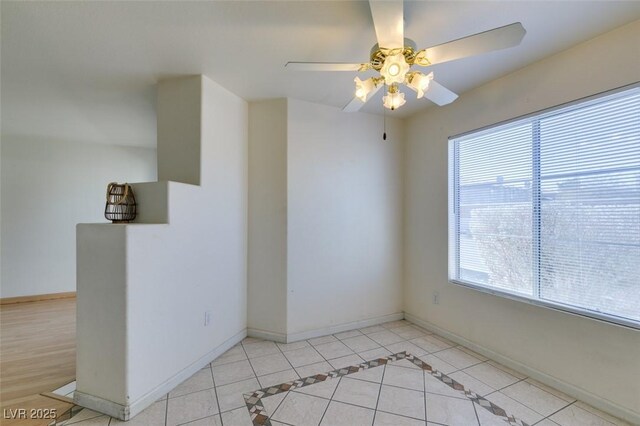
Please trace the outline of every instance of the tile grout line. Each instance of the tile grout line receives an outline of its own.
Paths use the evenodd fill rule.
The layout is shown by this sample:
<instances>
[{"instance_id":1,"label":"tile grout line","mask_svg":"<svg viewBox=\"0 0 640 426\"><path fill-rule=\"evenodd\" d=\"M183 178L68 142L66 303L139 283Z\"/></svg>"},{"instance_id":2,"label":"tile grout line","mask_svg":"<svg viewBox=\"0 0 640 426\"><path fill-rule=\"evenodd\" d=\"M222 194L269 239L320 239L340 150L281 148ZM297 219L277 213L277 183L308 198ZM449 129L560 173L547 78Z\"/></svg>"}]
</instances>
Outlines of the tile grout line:
<instances>
[{"instance_id":1,"label":"tile grout line","mask_svg":"<svg viewBox=\"0 0 640 426\"><path fill-rule=\"evenodd\" d=\"M337 338L337 342L341 343L344 346L352 353L344 355L343 355L332 358L327 359L314 345L314 349L331 365L330 361L328 360L332 359L335 359L333 360L340 358L353 355L357 355L357 353L350 348ZM336 343L334 342L327 342L317 345L319 346L327 344ZM336 336L330 335L334 337Z\"/></svg>"},{"instance_id":2,"label":"tile grout line","mask_svg":"<svg viewBox=\"0 0 640 426\"><path fill-rule=\"evenodd\" d=\"M300 378L300 376L295 368L291 363L277 343L276 342L276 346L287 362L291 367L296 375ZM291 391L288 391L284 398L280 402L273 411L274 412L270 415L272 416L276 413L279 408L284 402L289 395Z\"/></svg>"},{"instance_id":3,"label":"tile grout line","mask_svg":"<svg viewBox=\"0 0 640 426\"><path fill-rule=\"evenodd\" d=\"M520 379L515 382L512 383L502 387L502 388L497 389L489 394L487 394L487 396L494 393L499 392L518 383L520 383L526 380L526 378L524 379ZM483 383L480 379L476 379ZM515 399L510 397L510 398L515 400ZM509 396L507 395L505 394L505 396ZM487 385L489 384L484 383Z\"/></svg>"},{"instance_id":4,"label":"tile grout line","mask_svg":"<svg viewBox=\"0 0 640 426\"><path fill-rule=\"evenodd\" d=\"M70 426L81 422L79 421L72 421L73 419L81 413L86 410L89 411L93 411L88 408L76 405L73 406L71 410L75 407L81 408L74 414L76 415L72 416L71 415L68 419L61 421L63 422L65 426ZM83 422L85 421L94 419L98 417L104 416L104 414L94 411L95 415L82 420Z\"/></svg>"},{"instance_id":5,"label":"tile grout line","mask_svg":"<svg viewBox=\"0 0 640 426\"><path fill-rule=\"evenodd\" d=\"M282 400L276 407L273 411L273 412L269 417L269 421L270 421L272 416L277 412L280 407L289 396L291 391L287 391L286 394ZM280 423L284 423L286 424L288 423L282 422ZM265 411L266 413L266 410Z\"/></svg>"},{"instance_id":6,"label":"tile grout line","mask_svg":"<svg viewBox=\"0 0 640 426\"><path fill-rule=\"evenodd\" d=\"M377 349L385 346L380 345L379 343L372 339L368 336L364 334L362 334L358 336L353 336L347 339L359 338L360 337L364 337L378 346L377 348L373 348L362 351L360 352L363 352L369 350ZM345 342L341 340L343 344L344 344L357 354L358 353L355 349L351 348L348 344L344 343Z\"/></svg>"},{"instance_id":7,"label":"tile grout line","mask_svg":"<svg viewBox=\"0 0 640 426\"><path fill-rule=\"evenodd\" d=\"M525 379L529 377L524 374L517 371L495 361L491 359L487 359L485 362L503 372L517 378L518 377L508 371L505 370L508 369L518 374L525 376ZM505 368L501 368L501 366L503 367Z\"/></svg>"},{"instance_id":8,"label":"tile grout line","mask_svg":"<svg viewBox=\"0 0 640 426\"><path fill-rule=\"evenodd\" d=\"M485 385L493 389L493 391L484 396L487 396L491 394L496 392L501 391L506 388L521 382L529 378L528 376L521 379L501 369L490 364L490 365L506 374L507 374L517 379L516 381L497 389L480 379L464 370L483 364L488 363L490 360L485 361L452 371L448 373L442 373L448 375L454 374L459 372L464 373L468 375L474 379L479 381ZM445 362L447 362L439 358L437 358ZM434 355L434 353L429 354L430 355Z\"/></svg>"},{"instance_id":9,"label":"tile grout line","mask_svg":"<svg viewBox=\"0 0 640 426\"><path fill-rule=\"evenodd\" d=\"M277 343L273 342L275 344L276 348L279 352L277 353L269 354L255 357L252 359L256 359L264 357L271 356L279 354L282 355L290 366L298 376L297 371L290 362L286 356ZM263 376L258 376L253 367L251 360L245 350L245 353L254 373L256 379L259 383L262 387L262 385L259 380L259 377L263 377L272 374L280 373L288 370L287 369L276 371L262 375ZM244 345L243 348L244 351Z\"/></svg>"},{"instance_id":10,"label":"tile grout line","mask_svg":"<svg viewBox=\"0 0 640 426\"><path fill-rule=\"evenodd\" d=\"M328 361L330 360L326 359L324 355L318 351L315 347L310 341L312 339L307 339L309 340L305 340L310 346L327 364L333 368L333 365ZM310 365L312 364L307 364Z\"/></svg>"},{"instance_id":11,"label":"tile grout line","mask_svg":"<svg viewBox=\"0 0 640 426\"><path fill-rule=\"evenodd\" d=\"M280 353L284 358L290 366L291 368L296 374L300 379L300 376L295 368L291 363L282 349L276 344L277 349L281 352ZM311 365L310 363L309 365Z\"/></svg>"},{"instance_id":12,"label":"tile grout line","mask_svg":"<svg viewBox=\"0 0 640 426\"><path fill-rule=\"evenodd\" d=\"M425 425L428 420L427 413L427 395L426 378L425 374L426 374L424 370L421 371L422 375L423 383L424 396L423 400L424 400L425 423Z\"/></svg>"},{"instance_id":13,"label":"tile grout line","mask_svg":"<svg viewBox=\"0 0 640 426\"><path fill-rule=\"evenodd\" d=\"M318 424L319 425L321 424L328 409L332 402L339 385L340 385L342 378L343 377L340 377L337 384L333 391L326 408L325 409Z\"/></svg>"},{"instance_id":14,"label":"tile grout line","mask_svg":"<svg viewBox=\"0 0 640 426\"><path fill-rule=\"evenodd\" d=\"M222 426L224 426L224 423L222 419L222 411L217 393L217 390L215 378L213 372L213 368L212 363L209 363L209 368L211 375L213 383L213 387L216 400L216 403L218 408L218 412L217 414L219 415ZM167 407L168 405L168 400L167 402Z\"/></svg>"},{"instance_id":15,"label":"tile grout line","mask_svg":"<svg viewBox=\"0 0 640 426\"><path fill-rule=\"evenodd\" d=\"M490 393L484 396L485 398L496 393L500 393L506 397L522 405L528 409L544 417L536 423L538 423L548 417L541 413L537 411L526 403L512 397L506 394L502 393L502 390L504 390L519 383L526 381L527 377L505 386ZM568 403L560 409L549 415L552 415L574 403ZM542 391L547 393L553 396L556 396L546 391L542 390L544 389L537 388ZM561 400L561 398L555 397Z\"/></svg>"},{"instance_id":16,"label":"tile grout line","mask_svg":"<svg viewBox=\"0 0 640 426\"><path fill-rule=\"evenodd\" d=\"M254 376L258 382L259 385L262 385L261 384L256 373L254 368L247 353L243 343L241 341L241 346L243 350L243 351L247 357L247 361L254 375ZM243 380L241 380L237 381L238 382ZM237 383L236 382L232 382L235 383ZM245 380L247 379L242 379Z\"/></svg>"},{"instance_id":17,"label":"tile grout line","mask_svg":"<svg viewBox=\"0 0 640 426\"><path fill-rule=\"evenodd\" d=\"M376 402L376 405L374 411L374 416L372 422L372 426L375 422L375 420L378 409L379 401L381 393L381 390L384 382L384 378L386 371L387 364L385 363L383 367L383 373L381 379L378 395Z\"/></svg>"},{"instance_id":18,"label":"tile grout line","mask_svg":"<svg viewBox=\"0 0 640 426\"><path fill-rule=\"evenodd\" d=\"M256 370L253 368L253 364L251 364L251 358L249 358L249 355L244 347L244 343L240 342L240 346L242 346L242 350L247 357L247 362L249 363L249 367L251 367L251 371L253 371L253 376L261 387L263 385L260 382L259 376L256 374ZM241 379L243 380L238 380L232 383L236 383L241 382L248 379ZM270 374L281 373L280 371L275 371L272 373L268 373ZM269 340L264 340L265 342L269 342ZM266 356L272 355L274 354L270 354L268 355L263 355ZM222 420L222 416L220 416L220 420ZM256 358L260 358L258 355L257 357L253 357ZM275 346L277 347L279 351L278 345ZM265 374L266 377L269 374ZM229 386L231 383L227 383ZM281 370L284 371L286 370Z\"/></svg>"},{"instance_id":19,"label":"tile grout line","mask_svg":"<svg viewBox=\"0 0 640 426\"><path fill-rule=\"evenodd\" d=\"M277 422L286 426L300 426L298 425L292 424L285 422L275 420L277 421Z\"/></svg>"},{"instance_id":20,"label":"tile grout line","mask_svg":"<svg viewBox=\"0 0 640 426\"><path fill-rule=\"evenodd\" d=\"M480 426L481 426L481 422L480 421L478 412L475 404L472 403L472 407L473 407L476 418L477 424Z\"/></svg>"},{"instance_id":21,"label":"tile grout line","mask_svg":"<svg viewBox=\"0 0 640 426\"><path fill-rule=\"evenodd\" d=\"M215 385L213 386L208 388L197 390L172 397L167 397L167 401L174 399L180 398L197 393L206 391L211 389L215 389ZM220 385L220 387L232 384L238 383L242 381L248 380L250 379L241 379L241 380L233 382L228 383L224 385ZM183 383L190 379L191 377L190 378L184 381Z\"/></svg>"},{"instance_id":22,"label":"tile grout line","mask_svg":"<svg viewBox=\"0 0 640 426\"><path fill-rule=\"evenodd\" d=\"M309 344L309 348L313 349L317 355L318 354L322 359L322 361L313 362L306 364L301 365L297 367L293 367L291 363L293 369L296 370L296 374L297 372L297 368L305 367L321 362L326 362L330 365L331 365L327 359L320 353L317 350L313 345ZM288 359L286 360L290 362L287 357L285 353L283 351L283 355ZM303 347L304 348L295 349L297 350L304 349L308 347ZM307 342L308 344L308 341L304 341Z\"/></svg>"},{"instance_id":23,"label":"tile grout line","mask_svg":"<svg viewBox=\"0 0 640 426\"><path fill-rule=\"evenodd\" d=\"M528 382L526 382L530 385L537 388L538 389L551 394L555 396L555 397L564 401L568 403L572 403L577 401L576 399L571 397L567 395L572 399L569 401L562 397L556 395L546 390L534 383ZM524 380L529 380L536 381L535 379L529 376ZM548 387L557 391L564 394L564 393L551 387L547 386Z\"/></svg>"},{"instance_id":24,"label":"tile grout line","mask_svg":"<svg viewBox=\"0 0 640 426\"><path fill-rule=\"evenodd\" d=\"M385 386L397 389L408 390L410 391L421 392L421 391L413 388L405 387L397 385L389 384L384 384ZM458 397L442 394L441 394L435 392L425 391L424 394L428 393L432 395L446 396L446 397L463 400L467 400L469 399L463 396ZM366 381L361 379L349 378L353 380ZM376 383L367 381L365 382L372 383ZM392 366L394 367L401 368L397 366L396 366ZM417 371L413 369L412 369L410 370ZM407 416L405 417L409 417L411 416Z\"/></svg>"},{"instance_id":25,"label":"tile grout line","mask_svg":"<svg viewBox=\"0 0 640 426\"><path fill-rule=\"evenodd\" d=\"M406 419L416 420L417 421L426 423L426 420L423 420L419 418L406 415L402 414L399 414L392 412L380 409L375 411L383 413L388 414ZM434 422L428 422L431 423L436 423ZM444 425L447 426L449 425Z\"/></svg>"},{"instance_id":26,"label":"tile grout line","mask_svg":"<svg viewBox=\"0 0 640 426\"><path fill-rule=\"evenodd\" d=\"M247 361L254 374L254 376L259 385L261 385L261 384L258 378L252 365L247 352L241 340L240 344L242 348L243 351L247 357ZM270 422L268 418L267 421L266 425L270 426ZM221 424L222 422L222 416L220 416ZM253 421L251 418L251 414L249 418ZM277 348L277 343L276 346Z\"/></svg>"},{"instance_id":27,"label":"tile grout line","mask_svg":"<svg viewBox=\"0 0 640 426\"><path fill-rule=\"evenodd\" d=\"M572 405L578 401L574 401L570 403L569 403L561 408L544 417L537 422L535 423L537 424L543 421L548 419L548 420L553 422L554 421L550 419L550 417L567 408ZM601 418L600 416L597 417ZM607 419L602 419L605 420Z\"/></svg>"},{"instance_id":28,"label":"tile grout line","mask_svg":"<svg viewBox=\"0 0 640 426\"><path fill-rule=\"evenodd\" d=\"M335 369L329 360L321 353L316 348L310 341L311 339L305 341L316 351L316 353L322 357L325 362L333 368ZM340 340L336 338L336 339L342 343ZM336 336L332 335L330 335L334 337ZM333 343L331 342L326 342L329 343ZM338 358L333 358L336 359Z\"/></svg>"},{"instance_id":29,"label":"tile grout line","mask_svg":"<svg viewBox=\"0 0 640 426\"><path fill-rule=\"evenodd\" d=\"M187 422L177 424L176 426L184 426L189 424L195 422L213 417L218 416L220 416L221 417L219 413L212 415L203 417L201 418L194 419ZM221 422L222 424L222 419ZM242 408L241 406L240 408Z\"/></svg>"},{"instance_id":30,"label":"tile grout line","mask_svg":"<svg viewBox=\"0 0 640 426\"><path fill-rule=\"evenodd\" d=\"M565 402L569 405L573 403L578 401L577 399L570 397L572 399L569 401L550 392L535 384L536 383L526 382L530 385L533 386L542 391L550 394L554 396L559 399L563 400ZM530 377L528 377L524 380L530 379L535 381L536 380ZM561 392L561 393L565 394L562 392Z\"/></svg>"},{"instance_id":31,"label":"tile grout line","mask_svg":"<svg viewBox=\"0 0 640 426\"><path fill-rule=\"evenodd\" d=\"M460 396L459 397L450 395L450 394L441 393L430 391L426 391L425 394L425 398L427 394L429 395L433 395L437 396L450 398L464 401L469 399L468 397ZM403 389L408 389L406 388L400 388ZM388 385L386 386L390 386L392 385ZM481 396L483 395L478 395Z\"/></svg>"}]
</instances>

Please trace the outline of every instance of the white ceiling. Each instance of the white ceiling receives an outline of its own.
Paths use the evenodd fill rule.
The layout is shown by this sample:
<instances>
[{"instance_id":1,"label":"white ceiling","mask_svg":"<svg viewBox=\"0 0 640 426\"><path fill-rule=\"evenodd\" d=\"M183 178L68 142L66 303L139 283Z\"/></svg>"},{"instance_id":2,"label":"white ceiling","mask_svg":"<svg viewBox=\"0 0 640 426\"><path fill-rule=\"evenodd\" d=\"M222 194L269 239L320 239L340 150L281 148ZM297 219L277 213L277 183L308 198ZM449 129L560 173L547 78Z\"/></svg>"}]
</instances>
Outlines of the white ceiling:
<instances>
[{"instance_id":1,"label":"white ceiling","mask_svg":"<svg viewBox=\"0 0 640 426\"><path fill-rule=\"evenodd\" d=\"M375 37L367 1L309 1L119 2L1 2L1 86L2 135L25 139L60 140L142 146L155 146L154 84L162 77L203 73L246 100L289 97L341 107L352 97L354 72L308 73L286 71L283 66L288 61L366 62ZM405 3L405 36L414 40L422 48L519 21L528 29L523 43L518 47L432 67L438 81L459 94L583 41L640 18L640 1L566 1L422 1ZM409 90L407 105L391 114L405 117L432 105L426 100L416 101ZM379 94L362 110L373 113L383 113Z\"/></svg>"}]
</instances>

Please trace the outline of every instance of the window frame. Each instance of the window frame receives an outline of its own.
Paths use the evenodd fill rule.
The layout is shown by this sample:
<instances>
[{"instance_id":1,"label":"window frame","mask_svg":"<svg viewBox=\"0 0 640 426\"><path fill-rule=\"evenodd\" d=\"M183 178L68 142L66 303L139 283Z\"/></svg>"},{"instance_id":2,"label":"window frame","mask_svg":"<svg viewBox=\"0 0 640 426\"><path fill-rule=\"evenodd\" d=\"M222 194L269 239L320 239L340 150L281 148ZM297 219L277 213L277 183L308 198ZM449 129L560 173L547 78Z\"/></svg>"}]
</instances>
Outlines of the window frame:
<instances>
[{"instance_id":1,"label":"window frame","mask_svg":"<svg viewBox=\"0 0 640 426\"><path fill-rule=\"evenodd\" d=\"M539 267L533 267L534 281L533 296L529 297L512 292L502 290L459 279L460 259L459 249L457 241L460 229L460 218L456 213L457 183L459 160L455 139L470 135L489 131L495 128L540 116L547 116L558 110L569 108L604 97L614 95L618 93L640 88L640 81L606 91L524 115L452 136L448 137L448 277L449 283L496 296L566 313L604 322L618 326L640 330L640 322L614 315L589 310L540 298ZM537 222L540 218L540 159L532 158L532 186L533 190L532 205L532 220ZM539 262L540 224L535 222L532 227L533 249L533 262ZM536 138L535 120L532 124L534 133L532 144L539 144L539 137ZM540 151L534 148L531 153L533 157L538 156Z\"/></svg>"}]
</instances>

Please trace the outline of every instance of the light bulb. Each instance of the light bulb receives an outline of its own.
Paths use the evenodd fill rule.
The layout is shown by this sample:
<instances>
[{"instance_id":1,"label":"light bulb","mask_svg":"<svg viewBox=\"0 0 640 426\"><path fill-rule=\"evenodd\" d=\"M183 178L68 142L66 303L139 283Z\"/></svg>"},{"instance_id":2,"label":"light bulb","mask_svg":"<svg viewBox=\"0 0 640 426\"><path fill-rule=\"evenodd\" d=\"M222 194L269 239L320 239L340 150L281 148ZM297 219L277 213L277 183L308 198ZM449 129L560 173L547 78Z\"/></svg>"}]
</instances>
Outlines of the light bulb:
<instances>
[{"instance_id":1,"label":"light bulb","mask_svg":"<svg viewBox=\"0 0 640 426\"><path fill-rule=\"evenodd\" d=\"M394 110L404 105L406 101L404 93L399 92L396 85L391 85L387 94L387 95L383 97L383 104L387 109Z\"/></svg>"},{"instance_id":2,"label":"light bulb","mask_svg":"<svg viewBox=\"0 0 640 426\"><path fill-rule=\"evenodd\" d=\"M372 77L363 81L359 77L355 77L354 82L356 83L356 87L355 96L363 102L366 102L368 94L377 86Z\"/></svg>"},{"instance_id":3,"label":"light bulb","mask_svg":"<svg viewBox=\"0 0 640 426\"><path fill-rule=\"evenodd\" d=\"M384 77L386 84L390 86L395 83L403 83L405 79L405 75L409 70L410 66L402 53L398 53L398 54L387 56L380 70L380 74Z\"/></svg>"},{"instance_id":4,"label":"light bulb","mask_svg":"<svg viewBox=\"0 0 640 426\"><path fill-rule=\"evenodd\" d=\"M408 87L417 92L417 98L419 99L423 97L426 90L428 90L430 83L433 78L433 71L427 75L417 72L410 74L409 82L407 84Z\"/></svg>"}]
</instances>

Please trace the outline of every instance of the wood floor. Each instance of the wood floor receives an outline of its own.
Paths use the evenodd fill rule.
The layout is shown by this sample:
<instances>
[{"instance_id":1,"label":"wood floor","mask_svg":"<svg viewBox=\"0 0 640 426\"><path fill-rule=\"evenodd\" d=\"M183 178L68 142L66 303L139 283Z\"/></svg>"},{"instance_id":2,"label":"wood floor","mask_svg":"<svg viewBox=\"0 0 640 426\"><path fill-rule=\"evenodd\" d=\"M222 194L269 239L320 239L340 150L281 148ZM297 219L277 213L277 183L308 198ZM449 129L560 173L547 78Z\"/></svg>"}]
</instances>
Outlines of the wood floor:
<instances>
[{"instance_id":1,"label":"wood floor","mask_svg":"<svg viewBox=\"0 0 640 426\"><path fill-rule=\"evenodd\" d=\"M63 299L11 304L0 306L0 406L5 407L23 404L30 399L38 399L39 394L49 392L75 379L76 333L75 322L76 298Z\"/></svg>"}]
</instances>

